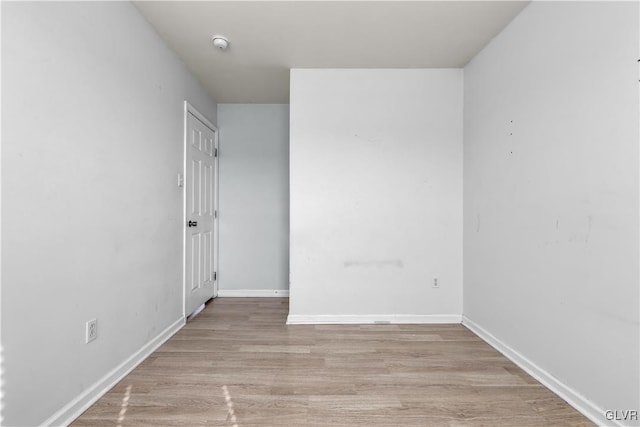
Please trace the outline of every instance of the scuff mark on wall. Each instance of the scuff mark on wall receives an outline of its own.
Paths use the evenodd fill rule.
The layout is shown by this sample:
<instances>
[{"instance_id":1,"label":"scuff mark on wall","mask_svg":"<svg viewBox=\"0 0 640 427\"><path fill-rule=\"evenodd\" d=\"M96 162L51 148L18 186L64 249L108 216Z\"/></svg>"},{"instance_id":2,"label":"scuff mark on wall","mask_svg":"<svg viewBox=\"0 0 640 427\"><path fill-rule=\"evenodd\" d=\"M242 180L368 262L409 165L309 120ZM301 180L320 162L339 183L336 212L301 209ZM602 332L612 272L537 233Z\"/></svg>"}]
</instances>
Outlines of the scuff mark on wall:
<instances>
[{"instance_id":1,"label":"scuff mark on wall","mask_svg":"<svg viewBox=\"0 0 640 427\"><path fill-rule=\"evenodd\" d=\"M368 261L344 261L344 268L357 267L376 267L380 268L385 267L390 267L403 268L404 266L402 260L372 260Z\"/></svg>"},{"instance_id":2,"label":"scuff mark on wall","mask_svg":"<svg viewBox=\"0 0 640 427\"><path fill-rule=\"evenodd\" d=\"M588 215L587 218L588 224L588 228L585 239L585 243L587 243L589 242L590 234L592 229L592 225L593 219L592 215Z\"/></svg>"}]
</instances>

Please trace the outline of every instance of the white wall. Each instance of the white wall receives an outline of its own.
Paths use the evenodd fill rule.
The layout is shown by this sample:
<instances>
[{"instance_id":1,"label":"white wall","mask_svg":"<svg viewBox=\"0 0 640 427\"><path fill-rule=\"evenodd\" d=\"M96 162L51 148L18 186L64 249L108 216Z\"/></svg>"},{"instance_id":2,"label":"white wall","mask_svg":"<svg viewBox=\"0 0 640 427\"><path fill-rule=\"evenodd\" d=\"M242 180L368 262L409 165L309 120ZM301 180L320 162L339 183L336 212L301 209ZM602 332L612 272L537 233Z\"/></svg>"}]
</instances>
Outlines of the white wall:
<instances>
[{"instance_id":1,"label":"white wall","mask_svg":"<svg viewBox=\"0 0 640 427\"><path fill-rule=\"evenodd\" d=\"M462 70L308 70L296 69L291 71L290 119L290 322L403 320L425 321L429 315L444 315L439 320L453 320L461 314L462 286ZM439 277L441 288L432 289L433 276Z\"/></svg>"},{"instance_id":2,"label":"white wall","mask_svg":"<svg viewBox=\"0 0 640 427\"><path fill-rule=\"evenodd\" d=\"M122 2L69 3L2 3L2 334L4 353L4 423L14 426L41 424L170 326L181 320L183 308L182 271L182 193L176 184L176 174L183 169L183 99L187 99L204 114L215 121L217 107L131 4ZM84 344L85 320L98 318L98 340Z\"/></svg>"},{"instance_id":3,"label":"white wall","mask_svg":"<svg viewBox=\"0 0 640 427\"><path fill-rule=\"evenodd\" d=\"M289 106L285 104L219 104L218 109L218 123L220 134L220 198L220 217L219 296L282 295L288 288L289 244Z\"/></svg>"},{"instance_id":4,"label":"white wall","mask_svg":"<svg viewBox=\"0 0 640 427\"><path fill-rule=\"evenodd\" d=\"M464 313L473 323L525 358L552 382L566 385L566 392L592 416L610 425L601 415L604 410L640 409L639 338L639 265L638 154L639 128L638 87L639 27L637 2L533 2L465 68L464 157Z\"/></svg>"}]
</instances>

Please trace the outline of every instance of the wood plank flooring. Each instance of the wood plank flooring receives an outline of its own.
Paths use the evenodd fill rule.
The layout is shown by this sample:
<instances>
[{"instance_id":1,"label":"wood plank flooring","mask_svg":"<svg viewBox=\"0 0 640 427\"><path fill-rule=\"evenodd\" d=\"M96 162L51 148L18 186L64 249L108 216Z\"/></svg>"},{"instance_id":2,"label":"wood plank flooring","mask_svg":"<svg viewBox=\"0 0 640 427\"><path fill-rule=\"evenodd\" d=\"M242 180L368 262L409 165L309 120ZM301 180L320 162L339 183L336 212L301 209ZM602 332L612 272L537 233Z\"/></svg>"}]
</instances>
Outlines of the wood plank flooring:
<instances>
[{"instance_id":1,"label":"wood plank flooring","mask_svg":"<svg viewBox=\"0 0 640 427\"><path fill-rule=\"evenodd\" d=\"M75 421L71 426L137 426L312 427L515 426L592 426L588 420L551 392L461 325L285 325L289 301L285 298L226 298L214 300L194 319Z\"/></svg>"}]
</instances>

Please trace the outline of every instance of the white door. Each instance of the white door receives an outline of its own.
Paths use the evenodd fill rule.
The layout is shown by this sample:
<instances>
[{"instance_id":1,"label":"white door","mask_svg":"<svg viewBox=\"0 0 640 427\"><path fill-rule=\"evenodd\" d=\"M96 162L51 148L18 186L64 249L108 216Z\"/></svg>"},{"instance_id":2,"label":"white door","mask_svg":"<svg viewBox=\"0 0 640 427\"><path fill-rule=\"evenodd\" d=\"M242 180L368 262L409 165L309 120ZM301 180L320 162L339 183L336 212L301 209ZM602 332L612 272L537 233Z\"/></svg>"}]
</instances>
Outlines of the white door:
<instances>
[{"instance_id":1,"label":"white door","mask_svg":"<svg viewBox=\"0 0 640 427\"><path fill-rule=\"evenodd\" d=\"M205 124L206 119L195 117L199 114L186 104L185 190L185 209L185 315L192 314L200 305L217 295L217 240L216 236L217 210L217 131L211 124Z\"/></svg>"}]
</instances>

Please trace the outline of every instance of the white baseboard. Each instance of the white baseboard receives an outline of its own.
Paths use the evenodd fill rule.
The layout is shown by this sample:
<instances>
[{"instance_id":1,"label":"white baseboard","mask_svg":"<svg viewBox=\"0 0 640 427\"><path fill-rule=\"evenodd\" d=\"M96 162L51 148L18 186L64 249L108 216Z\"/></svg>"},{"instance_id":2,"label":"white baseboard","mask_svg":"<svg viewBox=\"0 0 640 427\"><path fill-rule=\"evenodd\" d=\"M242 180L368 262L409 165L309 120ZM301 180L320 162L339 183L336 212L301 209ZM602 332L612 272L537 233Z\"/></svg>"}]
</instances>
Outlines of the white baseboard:
<instances>
[{"instance_id":1,"label":"white baseboard","mask_svg":"<svg viewBox=\"0 0 640 427\"><path fill-rule=\"evenodd\" d=\"M222 298L229 297L289 297L289 290L284 290L272 289L264 290L242 289L235 290L231 289L224 290L219 288L217 296Z\"/></svg>"},{"instance_id":2,"label":"white baseboard","mask_svg":"<svg viewBox=\"0 0 640 427\"><path fill-rule=\"evenodd\" d=\"M41 424L41 426L67 426L77 418L87 409L142 362L152 353L184 326L185 322L185 318L180 318L119 365L62 408Z\"/></svg>"},{"instance_id":3,"label":"white baseboard","mask_svg":"<svg viewBox=\"0 0 640 427\"><path fill-rule=\"evenodd\" d=\"M624 426L616 421L606 419L604 415L605 411L565 384L499 339L494 336L476 323L463 315L462 324L517 365L526 372L596 424L602 426Z\"/></svg>"},{"instance_id":4,"label":"white baseboard","mask_svg":"<svg viewBox=\"0 0 640 427\"><path fill-rule=\"evenodd\" d=\"M458 324L462 322L462 315L384 315L289 315L287 319L287 324Z\"/></svg>"}]
</instances>

